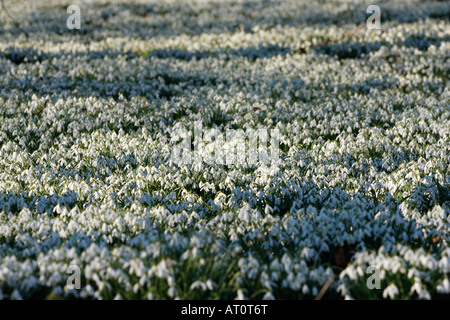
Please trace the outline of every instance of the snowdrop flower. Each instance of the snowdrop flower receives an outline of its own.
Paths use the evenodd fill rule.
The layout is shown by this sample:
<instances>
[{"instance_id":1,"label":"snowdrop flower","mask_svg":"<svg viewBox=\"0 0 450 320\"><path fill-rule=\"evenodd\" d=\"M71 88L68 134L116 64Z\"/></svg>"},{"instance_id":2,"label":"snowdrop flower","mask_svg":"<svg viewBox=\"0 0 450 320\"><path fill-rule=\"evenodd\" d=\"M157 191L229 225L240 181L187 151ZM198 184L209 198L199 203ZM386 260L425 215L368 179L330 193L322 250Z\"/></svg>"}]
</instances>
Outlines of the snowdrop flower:
<instances>
[{"instance_id":1,"label":"snowdrop flower","mask_svg":"<svg viewBox=\"0 0 450 320\"><path fill-rule=\"evenodd\" d=\"M236 300L245 300L247 299L244 294L242 290L240 289L237 290L237 295L235 299Z\"/></svg>"},{"instance_id":2,"label":"snowdrop flower","mask_svg":"<svg viewBox=\"0 0 450 320\"><path fill-rule=\"evenodd\" d=\"M450 292L450 283L448 279L446 278L441 283L440 282L436 288L437 292L443 294L449 294Z\"/></svg>"},{"instance_id":3,"label":"snowdrop flower","mask_svg":"<svg viewBox=\"0 0 450 320\"><path fill-rule=\"evenodd\" d=\"M208 290L213 291L216 286L215 282L210 279L209 278L206 282L206 287L207 285Z\"/></svg>"},{"instance_id":4,"label":"snowdrop flower","mask_svg":"<svg viewBox=\"0 0 450 320\"><path fill-rule=\"evenodd\" d=\"M207 287L206 283L203 282L199 280L198 280L194 282L193 282L190 287L191 290L194 290L198 288L202 290L202 291L206 291L208 287Z\"/></svg>"},{"instance_id":5,"label":"snowdrop flower","mask_svg":"<svg viewBox=\"0 0 450 320\"><path fill-rule=\"evenodd\" d=\"M263 300L275 300L275 298L272 293L272 292L269 291L265 293L262 299ZM237 300L241 300L243 299L239 299Z\"/></svg>"},{"instance_id":6,"label":"snowdrop flower","mask_svg":"<svg viewBox=\"0 0 450 320\"><path fill-rule=\"evenodd\" d=\"M431 300L431 296L429 292L426 290L422 290L420 293L418 298L424 300Z\"/></svg>"},{"instance_id":7,"label":"snowdrop flower","mask_svg":"<svg viewBox=\"0 0 450 320\"><path fill-rule=\"evenodd\" d=\"M175 298L176 295L178 291L177 290L175 287L171 286L168 290L167 294L168 294L169 297L174 298Z\"/></svg>"},{"instance_id":8,"label":"snowdrop flower","mask_svg":"<svg viewBox=\"0 0 450 320\"><path fill-rule=\"evenodd\" d=\"M412 294L413 292L417 293L420 297L422 294L423 289L422 284L419 278L417 278L414 283L410 290ZM419 281L416 281L417 280Z\"/></svg>"},{"instance_id":9,"label":"snowdrop flower","mask_svg":"<svg viewBox=\"0 0 450 320\"><path fill-rule=\"evenodd\" d=\"M398 290L397 286L394 285L396 284L391 284L383 290L383 298L388 298L393 299L399 294L399 290Z\"/></svg>"},{"instance_id":10,"label":"snowdrop flower","mask_svg":"<svg viewBox=\"0 0 450 320\"><path fill-rule=\"evenodd\" d=\"M21 295L17 289L13 291L11 295L11 299L14 300L23 300L22 296Z\"/></svg>"}]
</instances>

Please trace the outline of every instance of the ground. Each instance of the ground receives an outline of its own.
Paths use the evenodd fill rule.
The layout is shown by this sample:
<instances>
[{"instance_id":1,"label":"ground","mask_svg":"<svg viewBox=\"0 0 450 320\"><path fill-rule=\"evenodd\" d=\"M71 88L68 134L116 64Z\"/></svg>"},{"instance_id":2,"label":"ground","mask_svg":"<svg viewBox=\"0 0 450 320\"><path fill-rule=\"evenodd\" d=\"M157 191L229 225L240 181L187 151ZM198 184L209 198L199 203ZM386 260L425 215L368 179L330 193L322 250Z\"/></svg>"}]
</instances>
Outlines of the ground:
<instances>
[{"instance_id":1,"label":"ground","mask_svg":"<svg viewBox=\"0 0 450 320\"><path fill-rule=\"evenodd\" d=\"M366 28L368 2L353 0L317 1L138 1L103 0L99 1L5 0L0 21L0 299L201 299L313 299L322 290L322 299L416 299L449 298L450 292L450 92L448 84L450 47L450 3L427 1L382 1L381 29ZM80 7L81 29L67 29L67 6L74 4ZM256 160L249 156L251 132L260 132ZM245 134L241 140L227 139L228 132ZM238 148L237 158L227 158Z\"/></svg>"}]
</instances>

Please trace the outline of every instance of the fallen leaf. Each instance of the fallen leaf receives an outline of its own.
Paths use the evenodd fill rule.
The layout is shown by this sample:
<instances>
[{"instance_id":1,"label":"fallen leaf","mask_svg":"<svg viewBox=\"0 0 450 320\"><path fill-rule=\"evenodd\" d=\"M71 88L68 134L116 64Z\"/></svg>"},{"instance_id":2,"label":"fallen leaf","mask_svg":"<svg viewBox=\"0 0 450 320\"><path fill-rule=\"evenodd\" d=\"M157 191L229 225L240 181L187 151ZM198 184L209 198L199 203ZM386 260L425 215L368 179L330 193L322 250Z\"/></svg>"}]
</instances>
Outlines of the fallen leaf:
<instances>
[{"instance_id":1,"label":"fallen leaf","mask_svg":"<svg viewBox=\"0 0 450 320\"><path fill-rule=\"evenodd\" d=\"M347 266L347 262L344 250L342 246L340 246L334 256L335 260L335 264L339 267L343 269Z\"/></svg>"}]
</instances>

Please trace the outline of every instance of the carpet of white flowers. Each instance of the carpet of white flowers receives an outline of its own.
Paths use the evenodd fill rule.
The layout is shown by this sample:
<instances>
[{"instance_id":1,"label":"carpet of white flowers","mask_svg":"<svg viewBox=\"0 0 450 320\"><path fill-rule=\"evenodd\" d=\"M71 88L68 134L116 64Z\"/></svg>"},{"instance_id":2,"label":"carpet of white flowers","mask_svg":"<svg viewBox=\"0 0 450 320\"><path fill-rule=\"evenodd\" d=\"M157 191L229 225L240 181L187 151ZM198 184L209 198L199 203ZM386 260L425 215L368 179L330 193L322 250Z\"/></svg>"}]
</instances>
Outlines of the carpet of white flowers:
<instances>
[{"instance_id":1,"label":"carpet of white flowers","mask_svg":"<svg viewBox=\"0 0 450 320\"><path fill-rule=\"evenodd\" d=\"M381 30L362 29L350 37L344 37L367 19L367 1L352 0L318 1L271 0L183 1L103 0L99 1L5 0L5 9L0 14L0 299L313 299L334 272L335 276L323 299L430 299L450 297L450 90L448 79L450 71L450 3L443 1L383 1ZM173 131L181 127L192 129L195 121L207 129L279 129L280 137L278 166L196 162L169 157L174 147ZM67 7L72 4L80 5L82 30L67 30ZM81 271L81 289L68 289L68 265L77 265ZM378 267L381 289L368 289L369 265Z\"/></svg>"}]
</instances>

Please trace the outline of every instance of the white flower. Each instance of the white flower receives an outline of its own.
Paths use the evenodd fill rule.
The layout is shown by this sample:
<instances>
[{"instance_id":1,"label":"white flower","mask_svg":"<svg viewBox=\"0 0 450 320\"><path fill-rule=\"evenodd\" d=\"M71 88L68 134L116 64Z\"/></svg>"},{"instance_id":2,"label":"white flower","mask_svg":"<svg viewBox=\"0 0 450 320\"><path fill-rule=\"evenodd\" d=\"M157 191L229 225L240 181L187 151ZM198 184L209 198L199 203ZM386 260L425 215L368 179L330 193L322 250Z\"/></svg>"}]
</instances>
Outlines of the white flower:
<instances>
[{"instance_id":1,"label":"white flower","mask_svg":"<svg viewBox=\"0 0 450 320\"><path fill-rule=\"evenodd\" d=\"M23 300L22 296L21 295L17 289L16 289L12 292L11 297L11 299L14 300Z\"/></svg>"},{"instance_id":2,"label":"white flower","mask_svg":"<svg viewBox=\"0 0 450 320\"><path fill-rule=\"evenodd\" d=\"M206 287L207 285L208 290L213 291L216 286L215 282L210 279L209 278L206 282Z\"/></svg>"},{"instance_id":3,"label":"white flower","mask_svg":"<svg viewBox=\"0 0 450 320\"><path fill-rule=\"evenodd\" d=\"M420 293L418 298L424 300L431 300L431 296L429 292L428 291L424 289L425 290L420 291L422 292Z\"/></svg>"},{"instance_id":4,"label":"white flower","mask_svg":"<svg viewBox=\"0 0 450 320\"><path fill-rule=\"evenodd\" d=\"M305 295L309 294L309 292L310 292L308 287L305 283L302 287L302 293Z\"/></svg>"},{"instance_id":5,"label":"white flower","mask_svg":"<svg viewBox=\"0 0 450 320\"><path fill-rule=\"evenodd\" d=\"M384 289L383 294L383 298L387 298L394 299L399 293L399 291L396 285L394 284L390 284L389 286Z\"/></svg>"},{"instance_id":6,"label":"white flower","mask_svg":"<svg viewBox=\"0 0 450 320\"><path fill-rule=\"evenodd\" d=\"M420 281L415 281L413 285L410 290L411 294L412 293L416 292L419 296L421 295L423 290L422 283L421 284L420 279L416 279L414 280L418 280Z\"/></svg>"},{"instance_id":7,"label":"white flower","mask_svg":"<svg viewBox=\"0 0 450 320\"><path fill-rule=\"evenodd\" d=\"M234 299L237 300L245 300L247 299L244 294L242 290L243 289L238 289L236 298Z\"/></svg>"},{"instance_id":8,"label":"white flower","mask_svg":"<svg viewBox=\"0 0 450 320\"><path fill-rule=\"evenodd\" d=\"M173 286L169 288L167 293L169 297L174 298L175 296L178 292L178 290L174 287Z\"/></svg>"},{"instance_id":9,"label":"white flower","mask_svg":"<svg viewBox=\"0 0 450 320\"><path fill-rule=\"evenodd\" d=\"M194 290L198 288L199 288L203 291L206 291L207 289L207 285L203 282L199 280L197 280L191 284L190 289L190 290Z\"/></svg>"},{"instance_id":10,"label":"white flower","mask_svg":"<svg viewBox=\"0 0 450 320\"><path fill-rule=\"evenodd\" d=\"M446 294L450 293L450 283L448 279L446 277L442 282L438 284L436 288L437 292L442 294Z\"/></svg>"}]
</instances>

